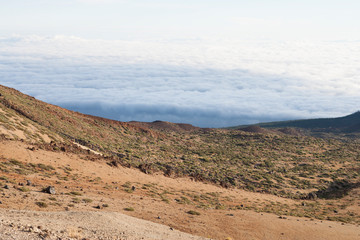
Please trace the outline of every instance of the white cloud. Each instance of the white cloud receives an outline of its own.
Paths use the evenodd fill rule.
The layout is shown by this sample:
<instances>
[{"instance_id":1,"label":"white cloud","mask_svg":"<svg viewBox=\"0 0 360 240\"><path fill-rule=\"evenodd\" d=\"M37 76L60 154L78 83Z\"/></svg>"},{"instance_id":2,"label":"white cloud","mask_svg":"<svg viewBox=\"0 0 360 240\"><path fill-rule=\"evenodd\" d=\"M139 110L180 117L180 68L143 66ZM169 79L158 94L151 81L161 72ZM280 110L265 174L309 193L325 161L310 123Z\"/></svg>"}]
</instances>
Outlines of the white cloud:
<instances>
[{"instance_id":1,"label":"white cloud","mask_svg":"<svg viewBox=\"0 0 360 240\"><path fill-rule=\"evenodd\" d=\"M358 59L360 51L359 42L320 42L316 43L300 42L234 42L227 40L198 40L124 41L87 40L74 37L57 36L48 38L35 36L27 37L16 36L7 38L0 38L0 84L15 87L40 99L76 110L126 121L132 120L151 121L160 119L178 122L187 122L203 126L226 126L253 122L296 118L338 116L350 113L360 109L356 104L360 99L360 63Z\"/></svg>"}]
</instances>

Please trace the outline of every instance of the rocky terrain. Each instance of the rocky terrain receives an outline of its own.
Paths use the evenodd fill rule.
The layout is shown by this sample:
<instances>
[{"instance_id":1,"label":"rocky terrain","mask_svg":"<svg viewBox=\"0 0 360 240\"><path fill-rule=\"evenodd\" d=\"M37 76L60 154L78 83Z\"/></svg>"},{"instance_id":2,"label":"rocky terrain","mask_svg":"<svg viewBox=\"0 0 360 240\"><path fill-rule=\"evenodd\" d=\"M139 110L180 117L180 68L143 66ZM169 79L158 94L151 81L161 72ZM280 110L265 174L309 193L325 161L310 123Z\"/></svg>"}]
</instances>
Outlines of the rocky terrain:
<instances>
[{"instance_id":1,"label":"rocky terrain","mask_svg":"<svg viewBox=\"0 0 360 240\"><path fill-rule=\"evenodd\" d=\"M163 122L145 123L134 122L124 123L76 113L38 101L15 90L0 86L0 239L231 239L356 239L360 237L359 147L357 139L327 139L308 136L295 129L276 130L250 127L245 130L203 129L181 124Z\"/></svg>"}]
</instances>

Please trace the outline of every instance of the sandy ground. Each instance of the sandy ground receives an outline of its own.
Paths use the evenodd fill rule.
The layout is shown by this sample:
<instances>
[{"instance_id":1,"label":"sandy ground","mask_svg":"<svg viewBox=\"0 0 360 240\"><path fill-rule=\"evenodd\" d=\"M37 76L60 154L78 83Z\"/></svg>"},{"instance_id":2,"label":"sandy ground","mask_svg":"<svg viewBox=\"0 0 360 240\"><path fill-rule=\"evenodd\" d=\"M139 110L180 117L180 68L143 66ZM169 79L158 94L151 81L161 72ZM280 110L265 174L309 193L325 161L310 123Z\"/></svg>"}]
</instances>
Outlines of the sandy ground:
<instances>
[{"instance_id":1,"label":"sandy ground","mask_svg":"<svg viewBox=\"0 0 360 240\"><path fill-rule=\"evenodd\" d=\"M104 161L89 161L80 156L68 153L52 152L41 150L30 151L26 143L15 141L1 141L0 146L0 157L8 159L15 159L24 163L41 163L50 165L54 167L58 177L64 175L63 167L71 169L68 180L64 180L43 174L22 175L8 174L12 179L9 189L4 189L0 194L1 206L0 216L2 221L0 227L1 232L0 239L38 239L41 234L47 234L51 237L73 235L79 239L85 238L92 239L201 239L190 235L181 235L181 231L194 235L216 239L286 239L360 239L360 227L356 225L292 217L280 218L275 214L259 213L248 210L216 209L212 208L200 209L192 204L179 204L176 200L191 194L209 194L216 193L219 199L227 199L233 205L257 203L271 201L289 204L294 204L293 200L276 197L272 195L253 193L240 190L225 189L209 184L195 182L188 178L176 179L168 178L161 175L146 175L135 169L109 167ZM29 192L19 192L17 184L30 179L36 185L29 187ZM51 196L55 201L50 200L50 195L41 192L41 187L54 184L58 193ZM122 186L126 183L136 187L135 192L125 192ZM33 203L38 201L47 202L49 206L45 208L40 208ZM191 215L186 212L190 210L198 211L200 215ZM80 201L85 198L92 199L92 203L84 203ZM75 191L80 192L81 196L72 196L70 193ZM98 209L94 207L105 204L109 207ZM41 226L42 230L35 230L41 232L33 233L36 226ZM165 192L167 197L167 202L160 198ZM129 207L133 207L134 211L123 211ZM29 230L29 226L33 227L32 232L24 232ZM93 182L97 178L102 180L98 182ZM143 186L152 186L147 189Z\"/></svg>"},{"instance_id":2,"label":"sandy ground","mask_svg":"<svg viewBox=\"0 0 360 240\"><path fill-rule=\"evenodd\" d=\"M143 239L196 240L206 239L205 238L193 236L168 227L164 225L154 223L118 213L112 212L45 212L23 211L1 210L0 213L1 219L0 232L0 239L40 239L44 238L49 239L69 238L78 239L117 239L138 240Z\"/></svg>"}]
</instances>

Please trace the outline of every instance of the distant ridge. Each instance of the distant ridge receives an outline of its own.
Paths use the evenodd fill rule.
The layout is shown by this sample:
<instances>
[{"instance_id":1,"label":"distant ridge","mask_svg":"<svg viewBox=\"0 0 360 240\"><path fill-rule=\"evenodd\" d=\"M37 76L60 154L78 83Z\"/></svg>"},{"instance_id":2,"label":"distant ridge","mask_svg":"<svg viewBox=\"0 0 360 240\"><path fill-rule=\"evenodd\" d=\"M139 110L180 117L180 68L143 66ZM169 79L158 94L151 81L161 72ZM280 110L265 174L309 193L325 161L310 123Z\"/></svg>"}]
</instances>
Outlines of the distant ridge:
<instances>
[{"instance_id":1,"label":"distant ridge","mask_svg":"<svg viewBox=\"0 0 360 240\"><path fill-rule=\"evenodd\" d=\"M339 133L356 133L360 132L360 110L354 113L343 117L333 118L326 118L312 119L300 120L284 121L263 123L255 124L250 126L257 126L263 128L297 128L304 129L312 131L320 132ZM243 129L248 126L237 126L235 127L231 127L231 129Z\"/></svg>"},{"instance_id":2,"label":"distant ridge","mask_svg":"<svg viewBox=\"0 0 360 240\"><path fill-rule=\"evenodd\" d=\"M202 128L196 127L190 124L178 123L173 123L164 121L156 120L157 121L149 122L142 122L134 121L128 122L133 125L138 126L144 127L157 130L166 131L183 132L200 130Z\"/></svg>"}]
</instances>

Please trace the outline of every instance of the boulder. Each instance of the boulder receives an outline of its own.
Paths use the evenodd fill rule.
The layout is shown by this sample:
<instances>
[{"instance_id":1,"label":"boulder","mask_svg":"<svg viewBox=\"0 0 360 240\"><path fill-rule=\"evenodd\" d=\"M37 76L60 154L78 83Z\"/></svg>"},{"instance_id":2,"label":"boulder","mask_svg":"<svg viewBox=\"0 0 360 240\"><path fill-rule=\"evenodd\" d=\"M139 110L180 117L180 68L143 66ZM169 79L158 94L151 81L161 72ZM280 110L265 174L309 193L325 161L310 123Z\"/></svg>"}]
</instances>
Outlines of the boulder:
<instances>
[{"instance_id":1,"label":"boulder","mask_svg":"<svg viewBox=\"0 0 360 240\"><path fill-rule=\"evenodd\" d=\"M316 200L318 197L316 193L312 192L310 192L307 197L307 199L312 200Z\"/></svg>"},{"instance_id":2,"label":"boulder","mask_svg":"<svg viewBox=\"0 0 360 240\"><path fill-rule=\"evenodd\" d=\"M49 194L56 194L56 192L55 187L51 186L49 186L42 191Z\"/></svg>"}]
</instances>

